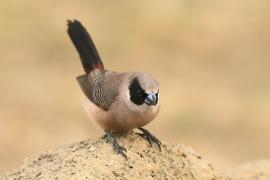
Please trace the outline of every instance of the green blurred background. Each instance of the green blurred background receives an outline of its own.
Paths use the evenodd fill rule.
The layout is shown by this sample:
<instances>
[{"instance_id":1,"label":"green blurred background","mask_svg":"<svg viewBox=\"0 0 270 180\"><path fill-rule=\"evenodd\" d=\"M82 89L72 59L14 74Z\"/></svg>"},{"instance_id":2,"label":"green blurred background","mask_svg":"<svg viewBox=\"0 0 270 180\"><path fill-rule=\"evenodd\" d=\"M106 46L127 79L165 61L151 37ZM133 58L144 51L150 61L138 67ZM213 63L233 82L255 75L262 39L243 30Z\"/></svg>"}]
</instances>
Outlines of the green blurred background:
<instances>
[{"instance_id":1,"label":"green blurred background","mask_svg":"<svg viewBox=\"0 0 270 180\"><path fill-rule=\"evenodd\" d=\"M162 140L174 143L181 143L190 146L221 168L230 167L242 162L270 157L270 20L270 0L253 0L164 0L110 1L86 0L68 1L53 0L41 1L27 0L23 1L0 0L0 163L0 174L18 167L26 156L37 154L45 150L59 145L101 136L103 132L92 125L81 105L84 97L74 77L83 72L77 54L66 33L66 20L76 18L86 26L93 38L106 67L116 71L144 70L153 73L160 82L162 107L159 117L147 127Z\"/></svg>"}]
</instances>

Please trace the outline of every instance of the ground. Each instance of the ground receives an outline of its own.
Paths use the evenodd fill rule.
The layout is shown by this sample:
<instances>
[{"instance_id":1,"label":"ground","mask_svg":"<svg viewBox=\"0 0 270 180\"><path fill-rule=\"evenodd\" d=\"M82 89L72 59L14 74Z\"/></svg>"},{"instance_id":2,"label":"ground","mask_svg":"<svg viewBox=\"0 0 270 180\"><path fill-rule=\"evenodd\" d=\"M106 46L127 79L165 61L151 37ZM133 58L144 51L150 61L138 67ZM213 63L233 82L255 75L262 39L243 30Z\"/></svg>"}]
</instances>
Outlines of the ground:
<instances>
[{"instance_id":1,"label":"ground","mask_svg":"<svg viewBox=\"0 0 270 180\"><path fill-rule=\"evenodd\" d=\"M267 174L266 163L269 171L270 164L267 160L256 167L249 165L248 168L240 167L236 170L242 173L237 174L233 169L226 172L221 172L211 163L199 154L193 151L192 149L181 144L171 145L164 141L160 152L156 145L151 146L146 140L132 132L118 137L118 142L127 149L127 160L114 152L110 144L106 143L104 139L100 138L96 140L87 140L67 145L61 146L55 149L47 151L37 156L26 158L23 165L13 172L9 172L0 179L104 179L139 179L143 178L148 179L241 179L241 177L257 179L270 178L270 173ZM248 171L252 169L255 171Z\"/></svg>"}]
</instances>

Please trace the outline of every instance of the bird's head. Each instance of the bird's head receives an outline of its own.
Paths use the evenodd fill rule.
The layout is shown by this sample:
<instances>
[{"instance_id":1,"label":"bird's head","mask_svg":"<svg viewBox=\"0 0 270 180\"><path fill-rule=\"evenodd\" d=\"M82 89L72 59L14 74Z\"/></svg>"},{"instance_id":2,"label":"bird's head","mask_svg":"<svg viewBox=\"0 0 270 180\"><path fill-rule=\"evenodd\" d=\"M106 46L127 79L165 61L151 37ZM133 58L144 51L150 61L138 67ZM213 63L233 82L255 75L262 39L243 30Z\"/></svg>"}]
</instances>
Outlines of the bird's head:
<instances>
[{"instance_id":1,"label":"bird's head","mask_svg":"<svg viewBox=\"0 0 270 180\"><path fill-rule=\"evenodd\" d=\"M145 73L138 73L131 79L129 87L129 93L131 102L139 106L145 104L149 106L156 106L159 102L159 85L158 83L152 75Z\"/></svg>"}]
</instances>

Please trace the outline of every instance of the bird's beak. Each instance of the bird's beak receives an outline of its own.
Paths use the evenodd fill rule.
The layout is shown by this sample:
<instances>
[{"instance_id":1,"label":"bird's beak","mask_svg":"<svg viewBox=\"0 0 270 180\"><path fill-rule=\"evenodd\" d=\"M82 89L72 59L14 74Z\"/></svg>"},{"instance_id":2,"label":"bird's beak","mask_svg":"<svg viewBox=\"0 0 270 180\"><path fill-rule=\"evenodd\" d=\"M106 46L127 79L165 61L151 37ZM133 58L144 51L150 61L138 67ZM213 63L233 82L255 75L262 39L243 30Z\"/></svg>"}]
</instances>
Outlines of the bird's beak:
<instances>
[{"instance_id":1,"label":"bird's beak","mask_svg":"<svg viewBox=\"0 0 270 180\"><path fill-rule=\"evenodd\" d=\"M149 93L145 99L145 103L149 105L156 105L157 103L157 99L156 94L152 93L150 93L150 95Z\"/></svg>"}]
</instances>

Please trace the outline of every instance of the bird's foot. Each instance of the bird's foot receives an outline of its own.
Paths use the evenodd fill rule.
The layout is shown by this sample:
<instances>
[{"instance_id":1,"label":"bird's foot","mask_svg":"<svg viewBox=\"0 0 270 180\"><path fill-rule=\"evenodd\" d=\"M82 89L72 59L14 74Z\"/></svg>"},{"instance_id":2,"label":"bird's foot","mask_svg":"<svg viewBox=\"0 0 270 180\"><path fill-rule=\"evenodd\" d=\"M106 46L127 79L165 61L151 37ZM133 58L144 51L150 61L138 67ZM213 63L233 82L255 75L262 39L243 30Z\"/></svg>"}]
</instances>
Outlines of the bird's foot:
<instances>
[{"instance_id":1,"label":"bird's foot","mask_svg":"<svg viewBox=\"0 0 270 180\"><path fill-rule=\"evenodd\" d=\"M106 132L106 133L104 137L107 141L107 142L111 143L114 150L115 152L116 150L117 154L121 154L123 157L127 159L127 155L126 154L127 150L122 146L118 144L117 139L113 136L112 132Z\"/></svg>"},{"instance_id":2,"label":"bird's foot","mask_svg":"<svg viewBox=\"0 0 270 180\"><path fill-rule=\"evenodd\" d=\"M152 143L155 143L158 147L161 152L161 142L153 135L147 130L143 128L137 128L143 132L141 133L135 133L147 140L152 147Z\"/></svg>"}]
</instances>

